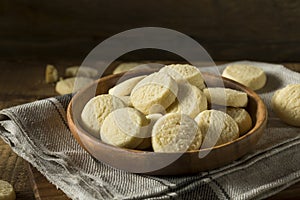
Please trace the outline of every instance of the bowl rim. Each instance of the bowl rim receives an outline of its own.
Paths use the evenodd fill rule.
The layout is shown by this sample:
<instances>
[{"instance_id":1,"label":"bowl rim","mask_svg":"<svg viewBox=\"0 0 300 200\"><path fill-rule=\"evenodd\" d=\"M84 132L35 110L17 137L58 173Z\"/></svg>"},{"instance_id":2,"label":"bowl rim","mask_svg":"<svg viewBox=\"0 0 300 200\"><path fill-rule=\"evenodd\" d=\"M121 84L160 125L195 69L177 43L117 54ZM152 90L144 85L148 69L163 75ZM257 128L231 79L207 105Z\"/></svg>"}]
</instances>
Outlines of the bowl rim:
<instances>
[{"instance_id":1,"label":"bowl rim","mask_svg":"<svg viewBox=\"0 0 300 200\"><path fill-rule=\"evenodd\" d=\"M170 155L171 154L192 154L197 153L219 149L232 145L249 137L261 128L266 124L268 115L266 106L260 96L251 89L235 81L222 76L217 75L205 72L200 73L217 78L220 78L235 85L242 91L247 93L247 96L250 96L254 98L257 105L257 108L255 114L256 118L256 122L249 131L245 134L232 141L219 145L207 148L182 152L158 152L141 150L125 148L114 146L103 142L98 138L89 133L86 129L84 129L78 120L73 118L72 109L73 104L74 100L80 97L81 93L93 87L101 81L105 81L117 77L121 77L126 73L130 76L134 77L139 75L139 73L150 73L156 71L151 70L147 71L143 70L144 71L133 71L128 74L128 72L123 72L121 73L108 75L96 80L92 83L78 91L75 95L73 95L71 100L69 103L67 108L68 124L69 128L71 123L76 129L76 130L82 133L90 139L94 140L102 145L115 151L120 151L124 152L124 151L132 153L153 154L159 154L161 155L166 154ZM72 135L77 139L71 130ZM81 145L85 148L83 144L79 144ZM80 125L79 127L76 125Z\"/></svg>"}]
</instances>

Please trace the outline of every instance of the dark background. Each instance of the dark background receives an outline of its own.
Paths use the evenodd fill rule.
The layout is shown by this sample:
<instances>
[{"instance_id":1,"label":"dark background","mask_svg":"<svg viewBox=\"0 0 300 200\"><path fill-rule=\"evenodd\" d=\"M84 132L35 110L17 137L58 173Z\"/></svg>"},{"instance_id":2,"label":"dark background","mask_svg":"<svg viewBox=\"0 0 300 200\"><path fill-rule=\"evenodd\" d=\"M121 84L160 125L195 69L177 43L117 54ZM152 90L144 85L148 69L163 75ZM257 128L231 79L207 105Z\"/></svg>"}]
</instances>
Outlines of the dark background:
<instances>
[{"instance_id":1,"label":"dark background","mask_svg":"<svg viewBox=\"0 0 300 200\"><path fill-rule=\"evenodd\" d=\"M22 0L0 0L0 59L42 59L46 60L65 59L75 59L82 60L95 46L108 37L125 30L138 27L153 26L174 29L190 36L198 41L207 50L214 60L221 60L226 61L246 59L276 62L293 62L300 61L300 1L294 0L245 0L241 1L201 0L179 0L175 1L169 0L150 1L134 0L109 0L105 1L95 0L54 0L48 1L32 0L28 1ZM142 50L144 51L133 52L120 58L126 60L167 60L178 59L174 55L154 50Z\"/></svg>"}]
</instances>

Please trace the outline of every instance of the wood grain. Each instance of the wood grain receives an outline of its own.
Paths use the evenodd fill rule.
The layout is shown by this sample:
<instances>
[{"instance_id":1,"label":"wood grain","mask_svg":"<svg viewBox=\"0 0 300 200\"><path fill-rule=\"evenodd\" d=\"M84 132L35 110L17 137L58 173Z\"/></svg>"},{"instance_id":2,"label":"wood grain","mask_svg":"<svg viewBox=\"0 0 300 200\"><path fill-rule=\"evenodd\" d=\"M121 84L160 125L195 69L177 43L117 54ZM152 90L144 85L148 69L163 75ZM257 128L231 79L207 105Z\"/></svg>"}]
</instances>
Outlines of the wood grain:
<instances>
[{"instance_id":1,"label":"wood grain","mask_svg":"<svg viewBox=\"0 0 300 200\"><path fill-rule=\"evenodd\" d=\"M25 60L19 59L7 59L4 61L0 61L0 88L0 109L33 101L39 99L57 95L57 94L54 90L54 86L44 83L44 67L49 63L55 64L61 73L62 73L67 66L76 65L80 64L80 58L70 60L66 59L58 60L49 57L42 59ZM17 199L24 200L37 199L56 199L60 200L65 199L69 199L58 190L57 191L55 186L48 182L44 176L31 166L30 167L31 173L28 169L28 163L11 151L10 147L0 139L0 178L8 181L13 184L17 194ZM271 197L270 199L300 199L300 183L298 183L293 185L281 192ZM300 63L284 63L285 66L296 71L300 72ZM30 181L32 179L35 190L33 193ZM223 62L218 62L216 63L220 64ZM25 74L30 76L24 76Z\"/></svg>"},{"instance_id":2,"label":"wood grain","mask_svg":"<svg viewBox=\"0 0 300 200\"><path fill-rule=\"evenodd\" d=\"M64 200L69 199L61 190L57 189L54 185L50 184L48 180L42 175L37 171L37 169L28 164L28 170L32 186L33 191L36 199L39 200Z\"/></svg>"},{"instance_id":3,"label":"wood grain","mask_svg":"<svg viewBox=\"0 0 300 200\"><path fill-rule=\"evenodd\" d=\"M56 0L41 3L37 0L25 1L19 0L15 1L4 0L0 1L0 24L1 28L0 35L0 57L30 57L46 59L50 57L65 58L71 58L78 57L82 59L99 43L113 35L126 30L139 27L153 26L174 29L190 36L198 41L211 55L214 60L236 60L246 59L276 61L300 61L299 53L300 49L300 2L292 0L281 1L277 0L263 0L225 1L203 0L178 1L166 0L142 2L138 0L121 1L115 0L108 1L86 0L62 1ZM154 51L129 54L126 58L145 59L175 59L172 55Z\"/></svg>"},{"instance_id":4,"label":"wood grain","mask_svg":"<svg viewBox=\"0 0 300 200\"><path fill-rule=\"evenodd\" d=\"M10 182L13 186L15 190L17 199L32 199L35 197L34 196L31 189L30 180L27 172L26 163L24 160L11 151L10 147L0 138L0 180L4 180Z\"/></svg>"}]
</instances>

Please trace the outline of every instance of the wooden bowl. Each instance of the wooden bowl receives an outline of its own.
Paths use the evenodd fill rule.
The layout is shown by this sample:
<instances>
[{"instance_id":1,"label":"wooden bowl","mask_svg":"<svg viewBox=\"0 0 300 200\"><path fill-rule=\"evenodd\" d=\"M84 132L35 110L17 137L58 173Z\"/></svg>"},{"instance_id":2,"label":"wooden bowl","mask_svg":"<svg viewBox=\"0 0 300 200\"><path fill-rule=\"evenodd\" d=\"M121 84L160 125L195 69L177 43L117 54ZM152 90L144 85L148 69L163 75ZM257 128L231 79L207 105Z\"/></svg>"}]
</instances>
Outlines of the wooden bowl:
<instances>
[{"instance_id":1,"label":"wooden bowl","mask_svg":"<svg viewBox=\"0 0 300 200\"><path fill-rule=\"evenodd\" d=\"M223 86L223 83L225 87L247 92L249 102L246 108L253 120L253 127L248 133L231 142L208 149L204 149L182 153L164 153L148 151L135 150L116 147L102 142L100 139L96 138L88 132L81 126L80 115L85 104L93 97L97 95L106 93L112 87L121 79L125 80L132 77L152 73L152 71L135 72L123 73L104 77L98 80L94 83L86 88L78 92L72 99L68 107L67 114L68 124L73 135L81 146L95 158L99 161L103 162L113 167L130 172L157 175L174 175L191 174L203 171L211 170L228 164L241 157L253 149L263 133L266 126L267 118L267 110L261 98L254 92L250 89L228 79L206 73L202 73L206 83L211 87ZM208 155L199 159L199 153Z\"/></svg>"}]
</instances>

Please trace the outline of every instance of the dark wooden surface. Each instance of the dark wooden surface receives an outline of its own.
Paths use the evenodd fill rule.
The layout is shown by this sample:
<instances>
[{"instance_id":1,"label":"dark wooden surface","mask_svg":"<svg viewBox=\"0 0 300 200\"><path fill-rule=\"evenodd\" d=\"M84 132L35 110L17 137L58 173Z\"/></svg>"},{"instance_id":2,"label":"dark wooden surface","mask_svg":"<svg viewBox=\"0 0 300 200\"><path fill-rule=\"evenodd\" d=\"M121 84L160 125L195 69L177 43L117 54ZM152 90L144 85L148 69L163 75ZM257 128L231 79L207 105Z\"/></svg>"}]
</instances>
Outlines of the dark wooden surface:
<instances>
[{"instance_id":1,"label":"dark wooden surface","mask_svg":"<svg viewBox=\"0 0 300 200\"><path fill-rule=\"evenodd\" d=\"M139 27L153 26L174 29L190 36L202 44L212 56L214 60L239 60L244 59L278 61L300 61L299 53L300 49L300 1L292 0L254 0L232 1L198 0L180 0L176 1L170 0L150 1L130 0L126 1L114 0L107 1L91 0L69 0L63 1L59 0L45 1L33 0L29 1L17 0L0 0L0 57L11 57L17 55L21 57L29 56L41 58L57 57L64 58L68 57L72 58L77 57L84 58L87 53L100 42L109 37L122 31ZM151 58L145 58L146 53L140 52L138 59L167 59L165 54L152 52ZM174 57L170 55L169 59Z\"/></svg>"},{"instance_id":2,"label":"dark wooden surface","mask_svg":"<svg viewBox=\"0 0 300 200\"><path fill-rule=\"evenodd\" d=\"M12 60L10 61L0 61L0 109L52 96L57 95L54 89L54 85L44 83L44 66L52 60L43 61L33 60L28 60L24 61L20 60ZM10 147L0 139L0 178L9 181L15 188L18 199L30 200L35 198L45 200L55 199L58 200L62 200L69 199L59 190L57 190L55 186L49 183L43 175L21 158L11 151ZM300 183L297 183L272 197L269 199L300 199ZM66 61L68 60L56 60L54 64L58 67L61 74L63 73L65 67L76 64L80 64L78 60ZM300 63L285 63L284 65L287 67L300 72Z\"/></svg>"}]
</instances>

